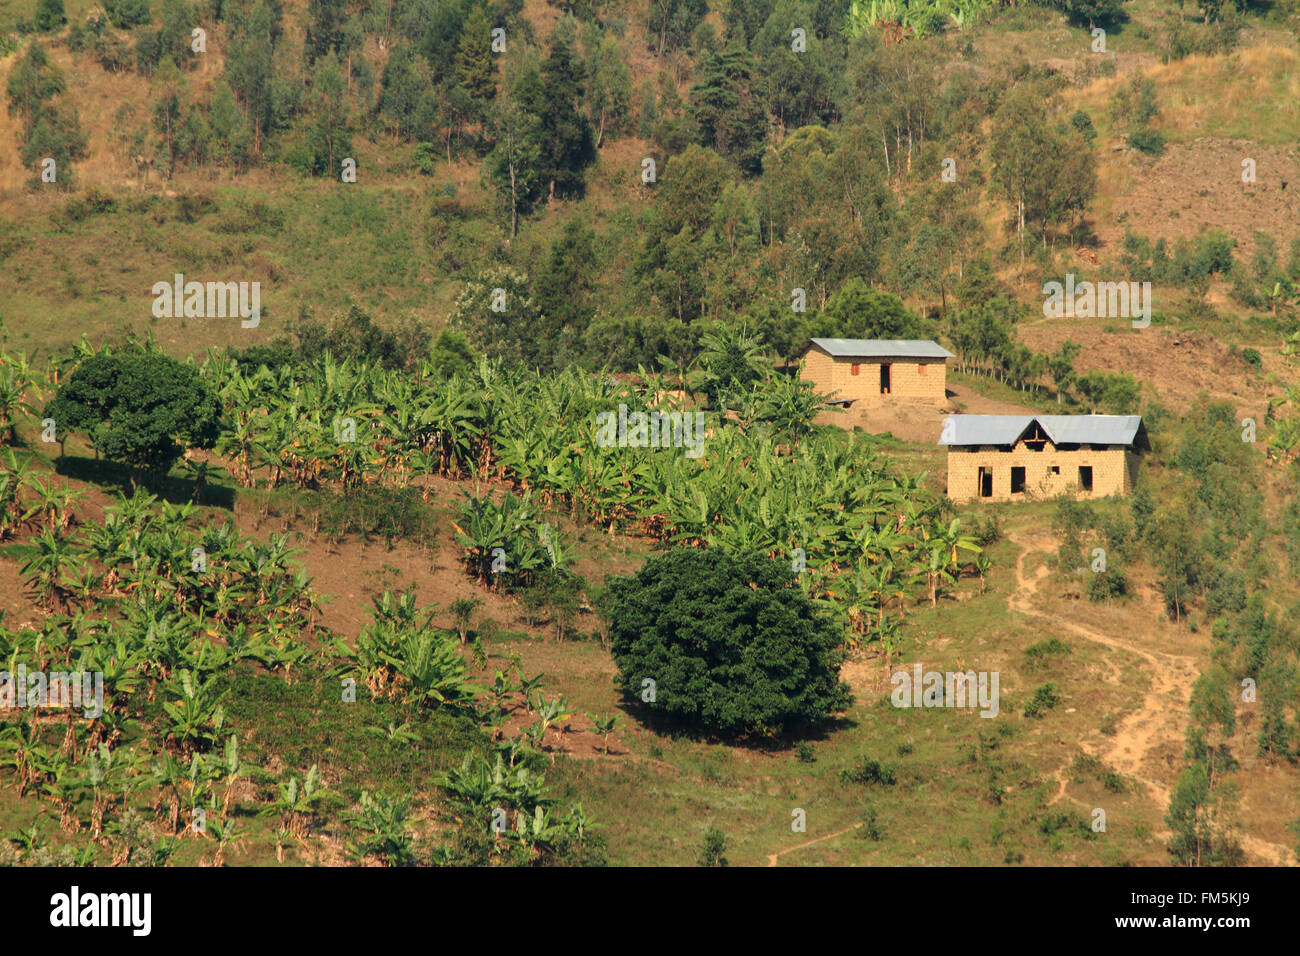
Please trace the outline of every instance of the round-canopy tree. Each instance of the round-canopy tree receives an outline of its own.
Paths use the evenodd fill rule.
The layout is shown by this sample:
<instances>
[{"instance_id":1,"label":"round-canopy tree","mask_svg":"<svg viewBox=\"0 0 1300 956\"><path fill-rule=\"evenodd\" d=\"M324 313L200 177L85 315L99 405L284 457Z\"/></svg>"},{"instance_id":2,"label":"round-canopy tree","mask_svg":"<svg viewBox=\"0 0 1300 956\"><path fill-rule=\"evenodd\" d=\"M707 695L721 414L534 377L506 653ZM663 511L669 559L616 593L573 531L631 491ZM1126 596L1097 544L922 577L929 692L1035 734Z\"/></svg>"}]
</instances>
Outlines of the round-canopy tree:
<instances>
[{"instance_id":1,"label":"round-canopy tree","mask_svg":"<svg viewBox=\"0 0 1300 956\"><path fill-rule=\"evenodd\" d=\"M217 398L195 368L153 351L117 354L96 354L80 364L45 409L44 416L54 420L56 432L75 431L87 434L93 447L106 458L125 463L133 469L165 474L187 448L212 448L220 433L221 408Z\"/></svg>"},{"instance_id":2,"label":"round-canopy tree","mask_svg":"<svg viewBox=\"0 0 1300 956\"><path fill-rule=\"evenodd\" d=\"M838 680L840 634L794 583L793 573L785 565L761 555L732 555L717 549L680 548L650 559L636 575L611 582L607 606L614 659L619 669L618 681L627 693L645 699L645 679L654 681L654 708L701 730L725 734L776 733L793 723L820 721L852 702L847 686Z\"/></svg>"}]
</instances>

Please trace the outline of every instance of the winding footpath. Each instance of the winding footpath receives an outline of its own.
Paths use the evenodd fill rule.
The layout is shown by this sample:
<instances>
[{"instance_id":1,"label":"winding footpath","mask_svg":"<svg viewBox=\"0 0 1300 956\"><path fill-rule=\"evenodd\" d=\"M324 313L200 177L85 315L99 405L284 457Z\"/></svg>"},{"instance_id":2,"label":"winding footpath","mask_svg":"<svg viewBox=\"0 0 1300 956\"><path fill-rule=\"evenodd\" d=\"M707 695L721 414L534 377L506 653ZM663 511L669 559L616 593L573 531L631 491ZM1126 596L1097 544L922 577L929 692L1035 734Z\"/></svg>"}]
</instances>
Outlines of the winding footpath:
<instances>
[{"instance_id":1,"label":"winding footpath","mask_svg":"<svg viewBox=\"0 0 1300 956\"><path fill-rule=\"evenodd\" d=\"M1139 707L1120 721L1115 734L1098 745L1079 740L1080 748L1129 778L1138 782L1163 813L1169 802L1170 790L1149 774L1153 752L1172 743L1181 750L1189 708L1190 691L1199 674L1198 657L1153 650L1142 645L1142 632L1136 628L1118 636L1105 634L1065 619L1051 617L1035 609L1035 603L1041 584L1051 574L1047 564L1040 565L1032 577L1025 576L1025 559L1035 551L1049 554L1055 540L1046 535L1034 538L1013 534L1007 538L1021 549L1016 562L1016 589L1007 602L1009 609L1042 620L1110 650L1137 656L1150 683ZM1242 847L1260 863L1274 865L1288 860L1289 848L1237 832ZM1054 774L1058 788L1049 805L1065 797L1068 783L1068 764ZM1107 682L1118 683L1123 669L1106 655L1101 660L1108 667ZM1167 840L1169 831L1162 827L1156 835Z\"/></svg>"}]
</instances>

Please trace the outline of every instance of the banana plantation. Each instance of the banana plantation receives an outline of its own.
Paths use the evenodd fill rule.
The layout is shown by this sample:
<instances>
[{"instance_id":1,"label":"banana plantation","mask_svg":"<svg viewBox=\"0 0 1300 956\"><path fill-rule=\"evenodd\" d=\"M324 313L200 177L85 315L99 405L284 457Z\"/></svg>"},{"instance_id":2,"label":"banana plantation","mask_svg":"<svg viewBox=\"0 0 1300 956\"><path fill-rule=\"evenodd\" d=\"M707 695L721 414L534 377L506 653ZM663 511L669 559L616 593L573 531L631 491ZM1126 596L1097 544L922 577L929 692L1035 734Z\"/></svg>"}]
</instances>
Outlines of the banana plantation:
<instances>
[{"instance_id":1,"label":"banana plantation","mask_svg":"<svg viewBox=\"0 0 1300 956\"><path fill-rule=\"evenodd\" d=\"M543 375L483 361L468 375L445 376L429 364L403 372L325 356L316 364L251 368L215 351L198 368L225 410L216 456L190 455L184 463L195 501L170 503L142 487L120 494L95 519L78 492L14 438L20 421L36 436L37 397L48 397L64 367L40 377L23 356L2 357L0 416L9 445L0 455L0 539L21 559L21 581L47 614L40 622L0 628L1 670L103 673L103 711L92 720L53 706L0 710L0 781L17 795L48 802L66 834L79 834L77 861L165 863L187 839L206 839L203 861L220 864L238 847L251 819L263 820L279 861L319 830L342 826L354 836L349 852L395 865L414 859L409 801L368 790L352 801L330 791L315 764L270 767L244 759L239 721L229 714L229 674L247 667L291 686L304 681L335 699L389 702L400 710L375 735L399 744L430 714L450 715L479 729L483 743L438 777L453 838L430 851L437 862L531 862L596 853L591 821L576 802L563 809L546 793L541 767L563 747L575 710L517 667L481 677L487 658L480 640L433 624L436 606L419 607L412 592L386 591L374 600L370 623L352 640L321 624L322 600L285 536L251 537L201 502L203 487L224 472L241 488L301 490L346 497L368 488L402 489L427 501L457 486L451 521L467 584L493 590L526 590L543 577L564 578L573 557L562 525L639 538L662 547L723 548L788 562L804 592L835 615L847 647L878 643L886 662L896 649L899 620L916 601L933 602L962 575L984 570L979 549L914 475L900 473L865 436L811 425L823 402L800 382L772 375L707 410L704 454L696 459L671 448L600 448L595 439L597 415L622 405L651 414L699 406L686 378L645 373L630 382L572 371ZM32 830L25 854L44 861L48 838ZM608 753L613 717L590 715Z\"/></svg>"},{"instance_id":2,"label":"banana plantation","mask_svg":"<svg viewBox=\"0 0 1300 956\"><path fill-rule=\"evenodd\" d=\"M427 501L430 477L462 481L466 490L456 527L468 574L491 586L501 572L516 580L542 569L563 571L567 552L559 529L538 517L545 508L618 534L642 536L667 545L719 547L790 561L806 591L840 616L850 644L891 639L898 617L918 594L932 603L964 573L976 572L978 547L922 488L923 476L903 474L875 450L872 437L810 425L822 404L804 383L774 375L724 402L730 408L712 412L704 455L697 459L665 448L600 448L596 442L597 416L623 405L645 413L681 411L690 399L682 378L642 372L637 385L571 370L544 376L482 361L469 377L443 377L428 364L411 375L329 358L314 366L246 369L216 353L202 367L220 393L230 423L218 447L242 485L332 486L342 493L361 484L422 487Z\"/></svg>"}]
</instances>

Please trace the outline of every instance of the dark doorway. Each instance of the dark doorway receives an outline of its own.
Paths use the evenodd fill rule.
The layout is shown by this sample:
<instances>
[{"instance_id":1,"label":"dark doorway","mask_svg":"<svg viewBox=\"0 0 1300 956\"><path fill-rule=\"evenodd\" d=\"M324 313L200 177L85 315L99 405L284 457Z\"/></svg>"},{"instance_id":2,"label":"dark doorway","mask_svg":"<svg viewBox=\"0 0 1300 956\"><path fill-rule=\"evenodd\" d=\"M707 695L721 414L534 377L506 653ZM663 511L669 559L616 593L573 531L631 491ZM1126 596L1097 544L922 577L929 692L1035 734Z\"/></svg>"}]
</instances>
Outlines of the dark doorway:
<instances>
[{"instance_id":1,"label":"dark doorway","mask_svg":"<svg viewBox=\"0 0 1300 956\"><path fill-rule=\"evenodd\" d=\"M1024 492L1025 478L1025 468L1020 466L1013 466L1011 469L1011 494L1021 494Z\"/></svg>"},{"instance_id":2,"label":"dark doorway","mask_svg":"<svg viewBox=\"0 0 1300 956\"><path fill-rule=\"evenodd\" d=\"M1093 471L1092 466L1079 466L1079 483L1082 490L1087 491L1091 491L1093 487Z\"/></svg>"},{"instance_id":3,"label":"dark doorway","mask_svg":"<svg viewBox=\"0 0 1300 956\"><path fill-rule=\"evenodd\" d=\"M993 478L992 468L980 467L978 474L978 479L979 497L989 498L992 497Z\"/></svg>"},{"instance_id":4,"label":"dark doorway","mask_svg":"<svg viewBox=\"0 0 1300 956\"><path fill-rule=\"evenodd\" d=\"M887 363L882 363L880 367L880 394L889 394L891 390L891 365Z\"/></svg>"}]
</instances>

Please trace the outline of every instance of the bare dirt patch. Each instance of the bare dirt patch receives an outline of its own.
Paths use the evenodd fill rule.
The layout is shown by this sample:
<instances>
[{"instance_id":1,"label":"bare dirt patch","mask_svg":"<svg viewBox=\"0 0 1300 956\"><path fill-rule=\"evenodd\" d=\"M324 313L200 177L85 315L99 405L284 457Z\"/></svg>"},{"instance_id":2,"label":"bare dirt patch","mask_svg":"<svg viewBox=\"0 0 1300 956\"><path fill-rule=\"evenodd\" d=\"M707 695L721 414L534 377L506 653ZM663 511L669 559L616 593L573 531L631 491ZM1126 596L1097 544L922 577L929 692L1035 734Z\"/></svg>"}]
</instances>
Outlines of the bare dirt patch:
<instances>
[{"instance_id":1,"label":"bare dirt patch","mask_svg":"<svg viewBox=\"0 0 1300 956\"><path fill-rule=\"evenodd\" d=\"M1275 355L1262 352L1263 372L1257 371L1208 333L1196 331L1180 332L1150 328L1133 332L1109 332L1094 328L1081 328L1076 320L1020 326L1019 339L1033 351L1053 352L1069 339L1082 346L1074 366L1081 374L1092 370L1130 373L1150 390L1149 396L1172 410L1186 410L1203 391L1213 400L1230 402L1240 414L1257 416L1261 420L1270 396L1282 394L1280 386L1264 381L1264 373L1279 365Z\"/></svg>"},{"instance_id":2,"label":"bare dirt patch","mask_svg":"<svg viewBox=\"0 0 1300 956\"><path fill-rule=\"evenodd\" d=\"M1115 187L1110 218L1097 223L1096 232L1104 251L1103 258L1117 256L1126 230L1153 238L1190 238L1210 229L1222 230L1237 240L1237 257L1247 261L1254 252L1254 232L1264 230L1274 238L1283 257L1292 239L1300 236L1300 147L1264 145L1247 141L1203 138L1186 145L1170 144L1159 159L1149 159L1133 151L1124 151L1120 168L1110 168L1107 178L1113 178ZM1242 183L1242 160L1248 158L1255 160L1256 183Z\"/></svg>"},{"instance_id":3,"label":"bare dirt patch","mask_svg":"<svg viewBox=\"0 0 1300 956\"><path fill-rule=\"evenodd\" d=\"M875 407L863 406L859 401L842 413L827 411L818 417L817 424L833 424L849 430L855 427L872 434L888 433L904 441L933 444L939 440L945 418L954 413L977 414L1033 414L1033 408L982 395L968 385L949 383L947 387L947 400L944 404L906 403Z\"/></svg>"}]
</instances>

